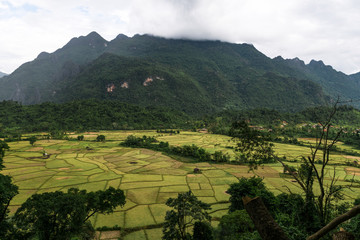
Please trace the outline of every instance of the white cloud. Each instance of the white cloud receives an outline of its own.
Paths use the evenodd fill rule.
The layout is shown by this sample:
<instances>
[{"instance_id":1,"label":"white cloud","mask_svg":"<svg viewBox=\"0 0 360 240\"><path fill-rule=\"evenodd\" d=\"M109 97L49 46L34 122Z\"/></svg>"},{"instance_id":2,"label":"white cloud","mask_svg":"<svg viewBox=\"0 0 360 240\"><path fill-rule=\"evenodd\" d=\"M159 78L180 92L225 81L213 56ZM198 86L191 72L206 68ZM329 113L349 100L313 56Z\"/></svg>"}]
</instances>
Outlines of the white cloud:
<instances>
[{"instance_id":1,"label":"white cloud","mask_svg":"<svg viewBox=\"0 0 360 240\"><path fill-rule=\"evenodd\" d=\"M108 40L113 39L117 34L122 33L129 35L148 33L166 37L184 37L198 39L216 39L238 43L245 42L254 44L259 50L270 57L281 55L286 58L298 57L308 62L312 59L322 60L336 69L349 73L360 71L360 49L358 45L360 38L360 31L358 27L360 22L360 2L356 0L271 0L155 0L105 0L101 1L89 0L64 0L60 1L50 0L14 0L8 1L0 0L0 27L1 31L0 46L0 71L10 72L26 61L32 60L42 51L52 52L66 44L73 37L87 34L92 31L96 31Z\"/></svg>"}]
</instances>

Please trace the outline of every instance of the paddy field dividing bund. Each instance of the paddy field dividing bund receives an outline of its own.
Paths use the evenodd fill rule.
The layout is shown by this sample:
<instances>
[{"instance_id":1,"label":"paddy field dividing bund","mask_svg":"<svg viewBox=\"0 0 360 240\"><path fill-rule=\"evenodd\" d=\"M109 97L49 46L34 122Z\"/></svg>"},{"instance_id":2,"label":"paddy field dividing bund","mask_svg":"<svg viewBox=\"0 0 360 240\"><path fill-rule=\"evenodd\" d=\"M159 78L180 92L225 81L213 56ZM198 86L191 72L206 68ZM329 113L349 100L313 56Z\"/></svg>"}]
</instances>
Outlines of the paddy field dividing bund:
<instances>
[{"instance_id":1,"label":"paddy field dividing bund","mask_svg":"<svg viewBox=\"0 0 360 240\"><path fill-rule=\"evenodd\" d=\"M163 223L166 211L170 209L164 204L169 197L176 197L178 193L190 190L202 201L212 204L211 216L213 217L212 224L216 225L221 217L228 212L229 196L226 192L230 184L237 182L239 177L248 177L256 175L263 177L268 188L276 194L290 190L294 192L300 192L298 186L289 178L280 177L283 169L279 163L267 164L250 173L247 166L227 164L195 163L190 161L182 162L156 151L145 149L126 148L118 145L129 135L146 136L154 136L161 141L167 141L171 145L188 145L195 144L211 152L220 151L228 152L233 159L235 155L233 144L230 137L225 136L191 132L183 132L175 135L159 134L154 131L100 131L102 132L84 133L85 141L53 140L38 140L33 147L26 141L8 143L10 147L4 159L5 168L1 173L11 175L15 184L19 187L19 193L10 204L12 213L32 194L58 190L65 191L70 188L75 187L89 191L103 190L110 186L124 190L126 197L126 205L122 208L118 208L112 215L96 215L91 219L95 227L107 226L112 227L116 225L122 228L129 229L131 233L125 236L125 239L160 239L162 235L161 223ZM329 176L335 170L338 177L338 184L349 185L345 180L350 179L360 180L360 169L339 165L328 168ZM307 155L309 151L308 147L283 144L275 144L275 150L280 155L285 155L288 160L298 159L302 156ZM360 187L344 191L347 201L360 196ZM334 163L344 163L351 156L333 155ZM107 141L103 143L94 141L96 137L101 134L105 135ZM194 168L200 168L202 173L196 174L192 173ZM289 162L290 165L298 166L300 162ZM44 152L48 154L48 158L43 157ZM75 138L77 135L68 135Z\"/></svg>"}]
</instances>

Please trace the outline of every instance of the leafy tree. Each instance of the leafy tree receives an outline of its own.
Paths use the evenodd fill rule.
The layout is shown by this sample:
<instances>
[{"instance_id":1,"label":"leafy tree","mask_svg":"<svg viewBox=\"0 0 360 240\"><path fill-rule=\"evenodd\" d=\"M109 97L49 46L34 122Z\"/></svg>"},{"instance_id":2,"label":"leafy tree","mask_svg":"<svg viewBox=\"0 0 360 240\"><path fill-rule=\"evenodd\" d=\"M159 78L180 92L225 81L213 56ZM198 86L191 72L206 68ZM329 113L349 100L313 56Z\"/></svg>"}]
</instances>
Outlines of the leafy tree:
<instances>
[{"instance_id":1,"label":"leafy tree","mask_svg":"<svg viewBox=\"0 0 360 240\"><path fill-rule=\"evenodd\" d=\"M96 139L97 142L104 142L106 137L103 135L98 135Z\"/></svg>"},{"instance_id":2,"label":"leafy tree","mask_svg":"<svg viewBox=\"0 0 360 240\"><path fill-rule=\"evenodd\" d=\"M36 235L40 240L63 239L69 239L73 236L80 234L85 230L89 230L86 223L90 217L97 213L109 214L118 206L123 206L125 203L125 196L122 190L117 190L111 187L104 191L90 192L88 193L84 190L79 190L75 188L69 189L67 193L59 191L33 195L16 211L14 218L17 229L17 236L23 238L28 238Z\"/></svg>"},{"instance_id":3,"label":"leafy tree","mask_svg":"<svg viewBox=\"0 0 360 240\"><path fill-rule=\"evenodd\" d=\"M199 221L210 221L211 218L206 211L207 210L211 209L209 204L204 203L196 198L191 191L183 193L179 193L177 198L169 198L166 203L166 205L174 209L166 212L165 221L163 229L163 235L162 239L167 240L184 240L191 239L191 234L188 232L190 227L194 225L194 222Z\"/></svg>"},{"instance_id":4,"label":"leafy tree","mask_svg":"<svg viewBox=\"0 0 360 240\"><path fill-rule=\"evenodd\" d=\"M258 164L273 162L274 160L273 154L274 156L273 144L269 142L269 137L266 136L259 131L251 128L245 121L238 121L233 123L232 127L229 132L229 135L232 136L237 145L235 150L241 153L240 154L239 158L246 162L250 163L250 168L256 168Z\"/></svg>"},{"instance_id":5,"label":"leafy tree","mask_svg":"<svg viewBox=\"0 0 360 240\"><path fill-rule=\"evenodd\" d=\"M13 198L14 196L18 194L18 188L16 185L12 184L12 180L10 176L7 176L0 174L0 239L6 239L9 232L12 228L12 224L8 222L8 215L9 211L8 209L10 202ZM9 149L9 147L5 142L0 140L0 170L4 169L3 162L3 158L5 154L5 150Z\"/></svg>"},{"instance_id":6,"label":"leafy tree","mask_svg":"<svg viewBox=\"0 0 360 240\"><path fill-rule=\"evenodd\" d=\"M209 222L197 221L196 223L195 221L193 232L193 239L200 240L212 240L214 239L213 235L213 231L212 227Z\"/></svg>"},{"instance_id":7,"label":"leafy tree","mask_svg":"<svg viewBox=\"0 0 360 240\"><path fill-rule=\"evenodd\" d=\"M292 173L293 171L293 173L297 171L295 167L294 166L290 166L286 164L283 169L283 173L287 173L289 170L290 172L289 171L289 175L291 171Z\"/></svg>"},{"instance_id":8,"label":"leafy tree","mask_svg":"<svg viewBox=\"0 0 360 240\"><path fill-rule=\"evenodd\" d=\"M36 136L32 136L28 138L29 141L32 146L34 146L34 144L37 140Z\"/></svg>"},{"instance_id":9,"label":"leafy tree","mask_svg":"<svg viewBox=\"0 0 360 240\"><path fill-rule=\"evenodd\" d=\"M220 239L227 240L250 239L260 239L259 237L257 238L254 235L255 227L252 221L249 216L246 212L245 210L237 210L235 211L223 216L220 221L218 229L218 238Z\"/></svg>"},{"instance_id":10,"label":"leafy tree","mask_svg":"<svg viewBox=\"0 0 360 240\"><path fill-rule=\"evenodd\" d=\"M273 193L268 190L262 180L264 180L261 178L253 176L255 177L247 178L242 177L238 183L234 183L230 185L230 187L227 192L230 196L229 200L231 204L229 208L230 213L231 212L236 210L240 210L244 209L242 198L245 196L254 197L258 196L262 198L264 203L269 210L275 210L276 204L276 199Z\"/></svg>"},{"instance_id":11,"label":"leafy tree","mask_svg":"<svg viewBox=\"0 0 360 240\"><path fill-rule=\"evenodd\" d=\"M77 135L77 139L80 141L83 141L84 139L84 135L80 135L78 137Z\"/></svg>"}]
</instances>

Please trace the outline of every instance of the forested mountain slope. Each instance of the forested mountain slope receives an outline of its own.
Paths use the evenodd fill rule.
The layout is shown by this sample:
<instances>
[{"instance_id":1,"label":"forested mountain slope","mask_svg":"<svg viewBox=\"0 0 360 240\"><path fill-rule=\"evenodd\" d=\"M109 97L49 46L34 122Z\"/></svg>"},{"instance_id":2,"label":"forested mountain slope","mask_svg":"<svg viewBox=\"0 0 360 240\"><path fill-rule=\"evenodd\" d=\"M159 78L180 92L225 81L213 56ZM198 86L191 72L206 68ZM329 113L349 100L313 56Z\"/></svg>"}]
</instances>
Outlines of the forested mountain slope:
<instances>
[{"instance_id":1,"label":"forested mountain slope","mask_svg":"<svg viewBox=\"0 0 360 240\"><path fill-rule=\"evenodd\" d=\"M47 102L65 102L71 100L92 98L118 100L145 106L152 106L156 105L169 107L195 115L199 115L227 109L243 109L265 107L283 111L295 111L329 102L330 98L354 99L358 97L360 76L354 75L349 76L337 71L321 62L312 61L307 65L298 59L285 60L280 57L270 59L249 44L234 44L217 41L199 41L168 39L146 35L136 35L132 38L122 35L109 42L93 31L85 37L74 38L62 48L52 53L42 53L33 61L24 64L10 75L0 79L0 100L13 100L28 104Z\"/></svg>"}]
</instances>

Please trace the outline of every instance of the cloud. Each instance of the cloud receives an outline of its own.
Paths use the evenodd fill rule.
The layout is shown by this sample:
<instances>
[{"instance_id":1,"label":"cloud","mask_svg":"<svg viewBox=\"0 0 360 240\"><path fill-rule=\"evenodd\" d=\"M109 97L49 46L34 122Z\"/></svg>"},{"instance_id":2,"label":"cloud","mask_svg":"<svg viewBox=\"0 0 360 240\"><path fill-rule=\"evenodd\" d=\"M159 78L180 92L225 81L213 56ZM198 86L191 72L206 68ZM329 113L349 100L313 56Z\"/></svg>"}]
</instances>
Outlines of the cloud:
<instances>
[{"instance_id":1,"label":"cloud","mask_svg":"<svg viewBox=\"0 0 360 240\"><path fill-rule=\"evenodd\" d=\"M55 1L41 0L16 0L6 1L0 0L0 27L1 31L0 46L0 71L10 72L24 62L32 60L42 51L52 52L66 44L71 38L87 34L92 31L96 31L109 41L120 33L130 35L147 33L170 38L182 38L220 40L238 43L246 42L254 44L256 48L270 57L281 55L286 58L298 57L308 62L312 59L322 60L336 69L348 73L358 72L360 68L360 49L359 45L360 33L358 26L360 22L360 2L355 0L320 0L316 1L304 0L194 0L134 0L130 1L122 0L105 0L101 1L85 0L74 1L70 0Z\"/></svg>"}]
</instances>

